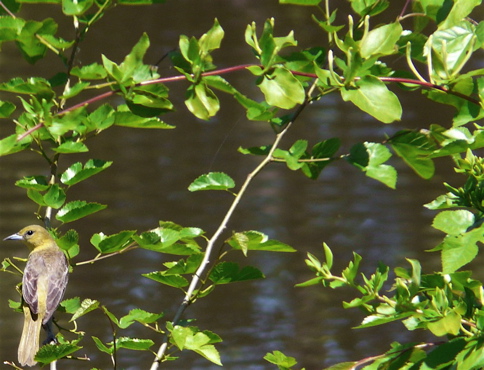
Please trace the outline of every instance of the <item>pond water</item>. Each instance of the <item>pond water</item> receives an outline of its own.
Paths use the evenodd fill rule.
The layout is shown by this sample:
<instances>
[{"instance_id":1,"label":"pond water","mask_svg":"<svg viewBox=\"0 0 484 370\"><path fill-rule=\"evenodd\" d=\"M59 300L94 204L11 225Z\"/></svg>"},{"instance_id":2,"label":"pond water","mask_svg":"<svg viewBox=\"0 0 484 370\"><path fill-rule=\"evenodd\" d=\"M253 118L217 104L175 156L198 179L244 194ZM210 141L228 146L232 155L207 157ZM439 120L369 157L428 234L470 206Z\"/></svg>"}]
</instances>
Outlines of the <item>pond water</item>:
<instances>
[{"instance_id":1,"label":"pond water","mask_svg":"<svg viewBox=\"0 0 484 370\"><path fill-rule=\"evenodd\" d=\"M225 232L257 229L292 246L299 252L287 254L250 253L248 259L231 252L229 258L241 264L258 266L267 277L263 280L220 287L187 309L185 318L194 318L200 328L212 330L225 340L217 346L226 369L273 369L263 358L268 351L279 350L296 358L301 368L320 369L337 362L355 360L385 352L392 341L423 340L422 333L407 333L399 323L383 328L354 330L364 317L358 310L343 310L341 302L353 298L352 291L323 289L319 286L295 288L295 284L314 277L303 262L308 251L323 259L321 244L325 241L334 251L337 271L345 266L355 251L363 256L363 271L372 271L380 260L392 267L406 265L405 258L422 259L424 273L439 269L439 255L423 252L438 244L442 235L430 227L434 214L422 206L443 192L442 179L460 186L462 178L454 177L450 161L439 162L436 176L430 181L422 180L396 159L390 162L399 170L398 190L394 191L368 178L350 165L342 161L326 168L316 182L275 163L257 176ZM159 220L170 220L185 226L202 227L209 237L216 229L232 200L230 194L219 192L188 193L187 186L200 174L212 171L225 171L240 185L259 159L238 154L236 148L270 144L275 136L272 130L262 123L248 122L243 111L227 97L222 97L222 111L209 122L202 122L187 114L183 105L184 83L169 86L178 111L162 117L177 128L173 130L146 131L116 128L91 140L88 154L63 158L62 168L76 161L97 158L116 161L110 169L71 190L70 199L83 199L107 204L109 209L70 225L81 234L82 253L75 262L92 258L97 252L88 241L94 232L109 234L124 230L145 230L155 227ZM201 36L217 17L226 33L223 49L215 53L215 63L220 67L255 62L243 39L245 26L255 20L260 27L266 18L276 18L276 35L284 35L293 28L302 46L324 44L325 37L309 19L313 9L277 5L276 1L264 2L251 0L213 1L178 0L151 7L117 7L106 15L88 34L78 56L83 64L101 61L100 53L119 63L145 31L150 36L151 46L145 61L154 63L164 54L177 46L179 34ZM181 293L145 278L141 274L161 269L163 263L177 258L136 249L124 255L76 268L71 275L66 298L76 297L98 299L119 317L136 307L155 312L164 311L170 319L183 297ZM354 142L378 141L400 129L426 127L432 123L450 125L453 111L425 100L420 93L398 91L405 111L402 122L384 126L335 96L328 96L305 111L285 139L286 147L299 138L308 139L311 145L323 139L340 137L346 152ZM21 190L12 184L26 174L46 174L46 165L32 152L0 158L0 235L4 237L33 222L36 209ZM20 278L3 273L0 285L0 360L15 360L22 318L8 308L7 299L17 299L14 287ZM47 77L61 65L54 57L27 67L13 45L4 45L0 61L0 76L3 81L11 77L37 75ZM61 362L59 368L80 369L112 367L109 357L96 351L91 340L87 336L82 344L91 361ZM98 311L79 319L79 329L108 342L111 337L111 328L106 318ZM197 355L183 352L179 361L161 366L167 369L204 369L219 368ZM119 353L119 367L127 369L149 368L152 355L125 350ZM252 77L247 71L225 77L238 87L257 96ZM23 16L38 19L59 16L51 6L24 6ZM28 252L18 244L2 242L1 257L26 256ZM149 337L159 344L161 338L135 325L117 335ZM162 62L159 72L167 76L176 73ZM70 37L70 24L63 22L61 34ZM9 130L5 121L0 129L3 138Z\"/></svg>"}]
</instances>

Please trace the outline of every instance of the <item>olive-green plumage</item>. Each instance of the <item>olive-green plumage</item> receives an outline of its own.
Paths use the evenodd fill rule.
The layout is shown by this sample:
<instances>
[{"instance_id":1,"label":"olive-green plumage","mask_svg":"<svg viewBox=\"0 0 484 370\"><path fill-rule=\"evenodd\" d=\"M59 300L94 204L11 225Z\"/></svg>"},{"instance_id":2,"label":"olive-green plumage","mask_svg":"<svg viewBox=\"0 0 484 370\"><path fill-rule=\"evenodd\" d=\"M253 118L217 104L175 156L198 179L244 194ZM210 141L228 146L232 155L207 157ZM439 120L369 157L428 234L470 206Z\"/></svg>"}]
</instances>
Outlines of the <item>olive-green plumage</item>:
<instances>
[{"instance_id":1,"label":"olive-green plumage","mask_svg":"<svg viewBox=\"0 0 484 370\"><path fill-rule=\"evenodd\" d=\"M22 283L23 309L24 315L24 325L18 351L18 359L21 365L32 366L36 364L34 358L39 348L40 329L43 325L49 335L45 343L49 343L55 339L50 327L52 316L63 297L68 279L68 263L64 254L46 229L37 225L33 225L24 228L17 233L6 238L3 240L22 240L31 250L24 272Z\"/></svg>"}]
</instances>

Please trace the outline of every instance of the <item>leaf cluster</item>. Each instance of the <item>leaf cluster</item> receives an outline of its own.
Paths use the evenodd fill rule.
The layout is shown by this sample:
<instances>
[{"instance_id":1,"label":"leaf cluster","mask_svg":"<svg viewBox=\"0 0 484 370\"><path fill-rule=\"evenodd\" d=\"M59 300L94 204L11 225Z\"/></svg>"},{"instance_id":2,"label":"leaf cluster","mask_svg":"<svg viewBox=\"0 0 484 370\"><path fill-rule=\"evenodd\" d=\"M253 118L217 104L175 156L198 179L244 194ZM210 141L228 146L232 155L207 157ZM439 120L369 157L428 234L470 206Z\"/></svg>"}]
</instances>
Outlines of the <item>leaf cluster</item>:
<instances>
[{"instance_id":1,"label":"leaf cluster","mask_svg":"<svg viewBox=\"0 0 484 370\"><path fill-rule=\"evenodd\" d=\"M90 139L118 125L132 129L173 129L160 117L174 110L167 84L186 80L185 107L198 119L209 120L220 111L219 92L232 96L244 109L248 120L268 125L276 133L273 141L257 147L239 148L241 154L260 156L262 160L237 190L235 181L227 174L216 171L201 175L189 185L188 191L226 191L232 202L213 237L197 227L185 227L166 220L147 231L123 230L107 236L102 230L90 237L95 256L87 261L72 263L75 268L139 248L175 257L157 271L142 273L144 277L181 291L184 297L175 318L159 324L165 313L151 313L137 307L119 319L98 300L75 298L64 301L60 308L72 316L74 339L69 340L59 333L59 345L43 346L36 358L42 365L73 354L80 349L84 334L77 327L77 318L99 311L109 319L113 336L109 342L93 337L98 350L112 357L115 368L118 349L152 351L154 340L117 335L135 323L158 333L161 344L152 364L175 360L179 351L190 350L215 364L222 365L216 345L222 340L218 335L180 320L187 306L210 294L219 285L265 278L260 269L226 260L234 252L295 252L294 248L257 230L239 231L223 234L249 183L268 164L281 163L315 181L326 167L344 160L363 173L391 188L397 188L397 169L390 162L394 153L425 180L434 177L436 159L450 157L467 180L462 188L445 185L448 192L426 206L432 209L445 209L436 216L432 226L446 234L442 242L432 250L442 252L442 272L424 275L419 261L408 259L411 268L395 268L390 294L383 291L390 283L390 267L380 264L371 276L359 273L362 256L356 254L341 274L334 274L332 250L324 243L324 263L310 253L305 261L316 277L298 286L351 287L360 295L343 306L347 308L359 307L367 314L359 328L401 321L408 330L423 329L448 340L442 343L412 345L395 343L386 354L362 362L341 364L334 368L350 368L372 362L364 368L446 368L469 369L483 367L482 344L482 283L471 278L471 272L459 270L474 260L484 237L484 160L473 153L484 146L483 128L475 122L484 117L484 69L471 69L468 62L484 45L484 25L468 18L480 1L415 1L393 22L372 26L375 17L390 8L388 0L350 0L353 13L343 22L327 0L280 0L281 4L313 7L318 13L311 18L327 41L327 48L319 45L300 50L294 31L278 37L273 17L266 20L260 30L254 21L245 28L244 40L254 57L254 63L217 69L213 55L221 48L225 32L218 20L200 37L180 35L178 46L169 56L177 76L161 77L156 67L143 62L151 41L144 33L120 64L101 54L98 61L88 65L77 64L77 50L92 28L114 5L151 5L162 0L22 0L0 1L0 43L15 43L26 62L34 64L50 52L59 57L65 68L48 76L14 77L0 83L0 91L12 99L0 101L0 118L10 121L14 133L0 140L0 157L29 150L43 158L50 175L27 174L14 184L25 190L28 198L37 206L36 216L52 229L57 242L71 260L80 254L79 235L74 229L61 233L58 229L69 223L80 221L108 207L94 200L71 199L71 188L109 169L113 161L92 158L84 161L71 160L65 169L59 159L89 152ZM385 125L402 120L403 112L398 93L388 84L396 84L404 90L421 91L424 98L456 109L450 128L433 122L420 129L402 129L378 142L358 142L345 149L337 136L296 139L285 148L280 142L305 108L332 93ZM59 37L57 20L32 21L18 16L21 7L30 3L54 3L73 22L75 35L70 41ZM221 75L245 70L261 93L262 101L247 96ZM264 358L281 369L290 369L298 364L295 359L276 350ZM21 271L10 259L4 259L2 271ZM399 57L406 61L405 69L397 70L392 67ZM103 101L112 95L121 98L117 106ZM12 302L11 307L18 310L20 304Z\"/></svg>"}]
</instances>

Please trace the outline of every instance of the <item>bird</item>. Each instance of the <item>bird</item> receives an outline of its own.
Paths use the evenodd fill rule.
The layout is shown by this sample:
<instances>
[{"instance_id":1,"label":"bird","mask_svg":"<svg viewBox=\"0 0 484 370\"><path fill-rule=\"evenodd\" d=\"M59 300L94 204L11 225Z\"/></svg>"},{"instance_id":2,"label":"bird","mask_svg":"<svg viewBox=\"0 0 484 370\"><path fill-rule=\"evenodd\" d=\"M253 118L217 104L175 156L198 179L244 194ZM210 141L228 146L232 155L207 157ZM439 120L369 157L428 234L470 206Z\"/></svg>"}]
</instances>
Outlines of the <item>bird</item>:
<instances>
[{"instance_id":1,"label":"bird","mask_svg":"<svg viewBox=\"0 0 484 370\"><path fill-rule=\"evenodd\" d=\"M23 228L18 232L5 238L4 240L19 240L26 244L30 251L22 280L22 307L24 315L24 324L18 351L18 360L22 366L32 366L37 363L34 358L39 349L40 333L42 325L47 332L47 340L42 344L56 342L52 329L52 317L63 297L67 286L69 266L66 256L46 229L38 225L32 225Z\"/></svg>"}]
</instances>

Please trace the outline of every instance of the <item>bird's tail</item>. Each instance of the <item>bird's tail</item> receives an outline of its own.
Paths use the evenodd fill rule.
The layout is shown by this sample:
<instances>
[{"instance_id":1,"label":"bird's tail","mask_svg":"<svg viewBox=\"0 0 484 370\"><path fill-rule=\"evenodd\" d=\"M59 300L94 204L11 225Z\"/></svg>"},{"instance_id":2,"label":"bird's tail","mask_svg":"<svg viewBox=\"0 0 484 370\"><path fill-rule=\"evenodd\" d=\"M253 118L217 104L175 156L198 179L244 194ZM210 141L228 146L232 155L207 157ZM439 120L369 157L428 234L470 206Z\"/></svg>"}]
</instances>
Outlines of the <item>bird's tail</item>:
<instances>
[{"instance_id":1,"label":"bird's tail","mask_svg":"<svg viewBox=\"0 0 484 370\"><path fill-rule=\"evenodd\" d=\"M24 316L24 324L21 338L20 343L18 349L18 360L22 366L32 366L37 363L34 358L39 349L39 342L40 332L42 324L42 318L37 315L32 315L28 306L23 306Z\"/></svg>"}]
</instances>

